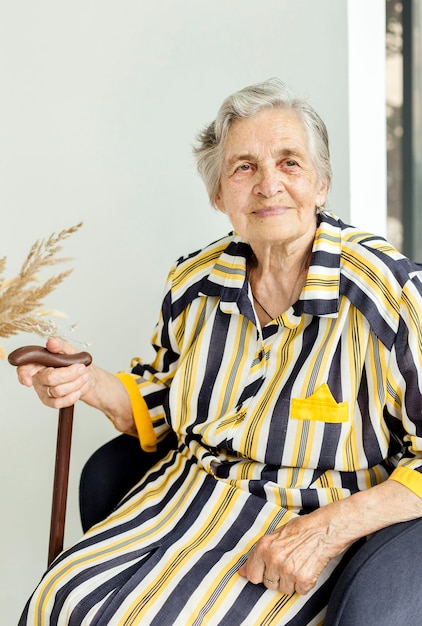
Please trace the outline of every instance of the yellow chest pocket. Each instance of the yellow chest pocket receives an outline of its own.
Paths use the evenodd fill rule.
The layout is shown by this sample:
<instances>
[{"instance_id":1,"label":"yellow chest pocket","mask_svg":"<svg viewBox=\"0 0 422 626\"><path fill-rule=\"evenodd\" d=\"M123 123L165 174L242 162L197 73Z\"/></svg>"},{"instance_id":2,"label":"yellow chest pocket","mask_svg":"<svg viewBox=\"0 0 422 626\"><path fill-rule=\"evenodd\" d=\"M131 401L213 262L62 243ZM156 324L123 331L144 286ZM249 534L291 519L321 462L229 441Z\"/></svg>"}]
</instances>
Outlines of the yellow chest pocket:
<instances>
[{"instance_id":1,"label":"yellow chest pocket","mask_svg":"<svg viewBox=\"0 0 422 626\"><path fill-rule=\"evenodd\" d=\"M318 421L329 423L334 423L347 422L349 413L348 402L337 403L331 393L328 386L325 382L318 390L306 399L298 398L292 398L291 403L291 419Z\"/></svg>"}]
</instances>

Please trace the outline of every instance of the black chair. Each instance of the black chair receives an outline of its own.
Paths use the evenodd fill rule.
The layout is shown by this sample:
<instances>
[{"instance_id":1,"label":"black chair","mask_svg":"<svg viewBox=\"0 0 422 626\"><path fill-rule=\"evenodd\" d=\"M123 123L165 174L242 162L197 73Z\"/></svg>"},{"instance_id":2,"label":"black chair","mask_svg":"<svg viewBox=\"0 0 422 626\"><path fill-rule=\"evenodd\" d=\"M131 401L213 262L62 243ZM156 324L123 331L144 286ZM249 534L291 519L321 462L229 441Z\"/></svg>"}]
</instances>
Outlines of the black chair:
<instances>
[{"instance_id":1,"label":"black chair","mask_svg":"<svg viewBox=\"0 0 422 626\"><path fill-rule=\"evenodd\" d=\"M136 437L123 434L113 439L102 446L90 457L84 466L81 474L79 488L79 505L82 528L85 533L90 527L106 518L114 509L120 501L148 470L171 449L175 449L177 444L176 436L168 435L165 440L159 443L155 452L148 453L142 450Z\"/></svg>"},{"instance_id":2,"label":"black chair","mask_svg":"<svg viewBox=\"0 0 422 626\"><path fill-rule=\"evenodd\" d=\"M422 519L389 526L376 533L367 541L363 540L353 548L355 552L340 575L330 597L324 626L422 626ZM121 435L102 446L90 457L82 471L80 485L80 514L84 531L107 516L130 489L155 462L176 446L176 439L169 435L158 447L155 453L147 453L142 451L136 438L126 435Z\"/></svg>"}]
</instances>

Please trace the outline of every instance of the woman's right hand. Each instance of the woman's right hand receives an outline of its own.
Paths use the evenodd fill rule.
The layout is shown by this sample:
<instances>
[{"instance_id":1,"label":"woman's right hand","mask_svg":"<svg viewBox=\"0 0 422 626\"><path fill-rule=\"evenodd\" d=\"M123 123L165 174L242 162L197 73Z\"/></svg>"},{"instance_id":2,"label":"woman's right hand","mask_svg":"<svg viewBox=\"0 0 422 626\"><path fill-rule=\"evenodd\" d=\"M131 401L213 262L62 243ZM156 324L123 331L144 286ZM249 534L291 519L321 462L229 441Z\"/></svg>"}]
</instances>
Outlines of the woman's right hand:
<instances>
[{"instance_id":1,"label":"woman's right hand","mask_svg":"<svg viewBox=\"0 0 422 626\"><path fill-rule=\"evenodd\" d=\"M78 363L65 367L51 368L35 362L17 367L17 373L20 383L28 387L33 386L41 401L47 406L58 409L75 404L80 399L88 398L92 382L89 367ZM47 342L46 346L49 352L60 354L74 354L78 352L73 346L57 338L50 338Z\"/></svg>"},{"instance_id":2,"label":"woman's right hand","mask_svg":"<svg viewBox=\"0 0 422 626\"><path fill-rule=\"evenodd\" d=\"M51 408L60 409L72 405L81 400L106 414L118 431L125 433L136 435L137 431L133 418L131 402L127 390L123 384L117 377L93 364L88 366L78 363L65 367L47 367L38 363L33 363L17 367L17 373L20 383L28 387L33 387L43 403ZM50 338L47 342L46 347L48 351L58 354L75 354L79 351L71 345L58 338Z\"/></svg>"}]
</instances>

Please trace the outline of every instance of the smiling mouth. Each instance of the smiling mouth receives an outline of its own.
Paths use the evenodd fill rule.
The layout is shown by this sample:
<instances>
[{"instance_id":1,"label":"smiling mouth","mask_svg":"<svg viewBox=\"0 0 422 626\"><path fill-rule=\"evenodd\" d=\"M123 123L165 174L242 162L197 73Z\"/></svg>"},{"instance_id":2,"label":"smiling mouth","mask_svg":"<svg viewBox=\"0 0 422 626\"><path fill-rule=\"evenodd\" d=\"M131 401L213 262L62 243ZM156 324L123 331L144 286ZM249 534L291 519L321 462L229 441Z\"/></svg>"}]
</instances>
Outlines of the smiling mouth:
<instances>
[{"instance_id":1,"label":"smiling mouth","mask_svg":"<svg viewBox=\"0 0 422 626\"><path fill-rule=\"evenodd\" d=\"M270 206L266 207L263 207L252 212L259 217L263 217L277 215L282 215L289 211L291 207L283 206Z\"/></svg>"}]
</instances>

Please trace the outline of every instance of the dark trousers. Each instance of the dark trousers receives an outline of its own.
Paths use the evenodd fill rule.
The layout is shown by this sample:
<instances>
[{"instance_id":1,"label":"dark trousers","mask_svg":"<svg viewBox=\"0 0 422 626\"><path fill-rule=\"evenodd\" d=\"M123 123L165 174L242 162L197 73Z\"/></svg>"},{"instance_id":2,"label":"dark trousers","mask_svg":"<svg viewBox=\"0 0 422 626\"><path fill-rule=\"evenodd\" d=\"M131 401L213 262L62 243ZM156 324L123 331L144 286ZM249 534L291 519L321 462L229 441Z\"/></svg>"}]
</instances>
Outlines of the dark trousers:
<instances>
[{"instance_id":1,"label":"dark trousers","mask_svg":"<svg viewBox=\"0 0 422 626\"><path fill-rule=\"evenodd\" d=\"M360 547L347 565L339 579L331 595L325 622L325 626L422 626L422 519L396 524L379 531Z\"/></svg>"}]
</instances>

